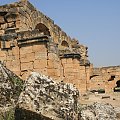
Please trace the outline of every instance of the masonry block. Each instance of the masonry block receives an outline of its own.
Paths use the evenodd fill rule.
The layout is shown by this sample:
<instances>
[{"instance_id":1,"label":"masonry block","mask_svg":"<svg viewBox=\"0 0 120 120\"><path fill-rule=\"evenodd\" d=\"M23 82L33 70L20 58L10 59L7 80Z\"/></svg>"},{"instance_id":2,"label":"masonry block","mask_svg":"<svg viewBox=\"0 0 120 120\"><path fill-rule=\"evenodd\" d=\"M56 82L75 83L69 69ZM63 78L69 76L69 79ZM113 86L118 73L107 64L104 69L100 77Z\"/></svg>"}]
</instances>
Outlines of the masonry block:
<instances>
[{"instance_id":1,"label":"masonry block","mask_svg":"<svg viewBox=\"0 0 120 120\"><path fill-rule=\"evenodd\" d=\"M26 54L21 54L20 57L21 62L31 62L35 60L35 56L34 53L30 53Z\"/></svg>"},{"instance_id":2,"label":"masonry block","mask_svg":"<svg viewBox=\"0 0 120 120\"><path fill-rule=\"evenodd\" d=\"M38 44L34 44L33 47L33 51L36 52L40 52L38 51L43 52L47 52L46 44L40 43Z\"/></svg>"},{"instance_id":3,"label":"masonry block","mask_svg":"<svg viewBox=\"0 0 120 120\"><path fill-rule=\"evenodd\" d=\"M32 52L32 46L28 46L24 47L21 47L20 50L20 55L23 54L33 53Z\"/></svg>"},{"instance_id":4,"label":"masonry block","mask_svg":"<svg viewBox=\"0 0 120 120\"><path fill-rule=\"evenodd\" d=\"M40 69L47 68L47 60L46 59L42 59L40 60L35 60L34 63L34 68L36 69Z\"/></svg>"},{"instance_id":5,"label":"masonry block","mask_svg":"<svg viewBox=\"0 0 120 120\"><path fill-rule=\"evenodd\" d=\"M39 51L40 52L35 52L35 58L36 60L43 59L47 59L47 52L43 52Z\"/></svg>"},{"instance_id":6,"label":"masonry block","mask_svg":"<svg viewBox=\"0 0 120 120\"><path fill-rule=\"evenodd\" d=\"M29 62L27 63L21 63L21 71L28 70L32 70L33 68L33 62Z\"/></svg>"}]
</instances>

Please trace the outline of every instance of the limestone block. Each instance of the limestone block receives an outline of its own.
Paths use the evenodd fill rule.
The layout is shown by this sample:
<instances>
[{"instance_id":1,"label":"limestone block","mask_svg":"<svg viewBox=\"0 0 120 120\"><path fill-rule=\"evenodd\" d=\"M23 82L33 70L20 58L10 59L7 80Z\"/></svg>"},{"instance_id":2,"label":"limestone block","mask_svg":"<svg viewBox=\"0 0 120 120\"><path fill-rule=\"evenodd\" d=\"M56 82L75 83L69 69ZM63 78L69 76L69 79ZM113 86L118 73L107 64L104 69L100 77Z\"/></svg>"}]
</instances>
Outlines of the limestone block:
<instances>
[{"instance_id":1,"label":"limestone block","mask_svg":"<svg viewBox=\"0 0 120 120\"><path fill-rule=\"evenodd\" d=\"M24 46L26 47L21 47L20 50L20 55L23 54L33 53L32 52L32 46Z\"/></svg>"},{"instance_id":2,"label":"limestone block","mask_svg":"<svg viewBox=\"0 0 120 120\"><path fill-rule=\"evenodd\" d=\"M6 55L7 51L3 50L0 50L0 57L6 57Z\"/></svg>"},{"instance_id":3,"label":"limestone block","mask_svg":"<svg viewBox=\"0 0 120 120\"><path fill-rule=\"evenodd\" d=\"M79 69L77 67L75 70L75 68L71 71L74 73L79 73Z\"/></svg>"},{"instance_id":4,"label":"limestone block","mask_svg":"<svg viewBox=\"0 0 120 120\"><path fill-rule=\"evenodd\" d=\"M56 75L56 69L47 69L48 75L48 76L52 76L51 77Z\"/></svg>"},{"instance_id":5,"label":"limestone block","mask_svg":"<svg viewBox=\"0 0 120 120\"><path fill-rule=\"evenodd\" d=\"M22 72L18 71L14 71L12 72L18 76L20 76L20 73Z\"/></svg>"},{"instance_id":6,"label":"limestone block","mask_svg":"<svg viewBox=\"0 0 120 120\"><path fill-rule=\"evenodd\" d=\"M73 69L80 69L80 65L78 64L73 64Z\"/></svg>"},{"instance_id":7,"label":"limestone block","mask_svg":"<svg viewBox=\"0 0 120 120\"><path fill-rule=\"evenodd\" d=\"M20 57L21 62L30 62L34 61L35 57L34 59L34 53L29 53L27 54L22 54Z\"/></svg>"},{"instance_id":8,"label":"limestone block","mask_svg":"<svg viewBox=\"0 0 120 120\"><path fill-rule=\"evenodd\" d=\"M86 71L85 70L85 66L80 66L80 70Z\"/></svg>"},{"instance_id":9,"label":"limestone block","mask_svg":"<svg viewBox=\"0 0 120 120\"><path fill-rule=\"evenodd\" d=\"M73 59L71 58L67 58L66 61L67 59L67 64L72 64L73 63Z\"/></svg>"},{"instance_id":10,"label":"limestone block","mask_svg":"<svg viewBox=\"0 0 120 120\"><path fill-rule=\"evenodd\" d=\"M47 52L47 49L45 44L35 44L37 45L33 45L33 51L36 52L40 52L38 51L43 52Z\"/></svg>"},{"instance_id":11,"label":"limestone block","mask_svg":"<svg viewBox=\"0 0 120 120\"><path fill-rule=\"evenodd\" d=\"M64 69L71 68L72 69L73 68L73 64L64 64Z\"/></svg>"},{"instance_id":12,"label":"limestone block","mask_svg":"<svg viewBox=\"0 0 120 120\"><path fill-rule=\"evenodd\" d=\"M64 69L64 74L71 73L73 72L73 69L71 68L67 68L69 69Z\"/></svg>"},{"instance_id":13,"label":"limestone block","mask_svg":"<svg viewBox=\"0 0 120 120\"><path fill-rule=\"evenodd\" d=\"M33 68L33 62L29 62L27 63L21 63L21 71L28 70L32 70Z\"/></svg>"},{"instance_id":14,"label":"limestone block","mask_svg":"<svg viewBox=\"0 0 120 120\"><path fill-rule=\"evenodd\" d=\"M60 75L60 69L56 69L56 76L60 77L61 73Z\"/></svg>"},{"instance_id":15,"label":"limestone block","mask_svg":"<svg viewBox=\"0 0 120 120\"><path fill-rule=\"evenodd\" d=\"M15 56L11 55L7 55L7 59L6 60L8 61L15 60Z\"/></svg>"},{"instance_id":16,"label":"limestone block","mask_svg":"<svg viewBox=\"0 0 120 120\"><path fill-rule=\"evenodd\" d=\"M9 56L12 56L13 55L12 50L9 49L7 52L8 57Z\"/></svg>"},{"instance_id":17,"label":"limestone block","mask_svg":"<svg viewBox=\"0 0 120 120\"><path fill-rule=\"evenodd\" d=\"M19 60L19 55L7 55L6 58L6 60L9 60L7 61L12 60Z\"/></svg>"},{"instance_id":18,"label":"limestone block","mask_svg":"<svg viewBox=\"0 0 120 120\"><path fill-rule=\"evenodd\" d=\"M7 60L6 63L6 67L10 69L12 71L20 71L20 61L18 60Z\"/></svg>"},{"instance_id":19,"label":"limestone block","mask_svg":"<svg viewBox=\"0 0 120 120\"><path fill-rule=\"evenodd\" d=\"M66 64L67 62L66 58L62 58L61 60L62 64Z\"/></svg>"},{"instance_id":20,"label":"limestone block","mask_svg":"<svg viewBox=\"0 0 120 120\"><path fill-rule=\"evenodd\" d=\"M13 65L12 64L12 60L8 60L10 61L6 61L6 67Z\"/></svg>"},{"instance_id":21,"label":"limestone block","mask_svg":"<svg viewBox=\"0 0 120 120\"><path fill-rule=\"evenodd\" d=\"M57 61L55 61L54 64L54 68L56 69L60 69L60 63Z\"/></svg>"},{"instance_id":22,"label":"limestone block","mask_svg":"<svg viewBox=\"0 0 120 120\"><path fill-rule=\"evenodd\" d=\"M15 46L17 47L13 47L12 50L13 55L19 55L19 51L20 53L19 48L20 47Z\"/></svg>"},{"instance_id":23,"label":"limestone block","mask_svg":"<svg viewBox=\"0 0 120 120\"><path fill-rule=\"evenodd\" d=\"M79 70L80 74L85 74L86 73L85 70L80 70L80 72Z\"/></svg>"},{"instance_id":24,"label":"limestone block","mask_svg":"<svg viewBox=\"0 0 120 120\"><path fill-rule=\"evenodd\" d=\"M48 59L51 59L56 60L57 59L57 55L54 53L48 53Z\"/></svg>"},{"instance_id":25,"label":"limestone block","mask_svg":"<svg viewBox=\"0 0 120 120\"><path fill-rule=\"evenodd\" d=\"M39 51L40 52L35 52L35 58L36 60L43 59L47 59L47 52L43 52Z\"/></svg>"},{"instance_id":26,"label":"limestone block","mask_svg":"<svg viewBox=\"0 0 120 120\"><path fill-rule=\"evenodd\" d=\"M10 68L11 71L16 72L20 74L20 66L15 66L14 68L14 66Z\"/></svg>"},{"instance_id":27,"label":"limestone block","mask_svg":"<svg viewBox=\"0 0 120 120\"><path fill-rule=\"evenodd\" d=\"M73 63L75 64L79 64L80 66L80 60L76 59L73 59Z\"/></svg>"},{"instance_id":28,"label":"limestone block","mask_svg":"<svg viewBox=\"0 0 120 120\"><path fill-rule=\"evenodd\" d=\"M11 70L13 66L12 65L12 61L10 60L8 61L6 61L6 67Z\"/></svg>"},{"instance_id":29,"label":"limestone block","mask_svg":"<svg viewBox=\"0 0 120 120\"><path fill-rule=\"evenodd\" d=\"M54 68L54 60L48 60L48 64L47 68Z\"/></svg>"},{"instance_id":30,"label":"limestone block","mask_svg":"<svg viewBox=\"0 0 120 120\"><path fill-rule=\"evenodd\" d=\"M20 56L18 55L14 55L15 60L19 60L20 58Z\"/></svg>"},{"instance_id":31,"label":"limestone block","mask_svg":"<svg viewBox=\"0 0 120 120\"><path fill-rule=\"evenodd\" d=\"M12 61L13 68L14 67L20 66L20 60L15 60L17 59L13 60Z\"/></svg>"},{"instance_id":32,"label":"limestone block","mask_svg":"<svg viewBox=\"0 0 120 120\"><path fill-rule=\"evenodd\" d=\"M0 55L0 60L2 63L6 62L6 55L5 57L1 57Z\"/></svg>"},{"instance_id":33,"label":"limestone block","mask_svg":"<svg viewBox=\"0 0 120 120\"><path fill-rule=\"evenodd\" d=\"M10 43L10 41L6 41L5 44L5 48L10 48L11 41Z\"/></svg>"},{"instance_id":34,"label":"limestone block","mask_svg":"<svg viewBox=\"0 0 120 120\"><path fill-rule=\"evenodd\" d=\"M46 59L42 59L40 60L35 60L34 63L34 68L37 69L42 69L47 68L47 60Z\"/></svg>"}]
</instances>

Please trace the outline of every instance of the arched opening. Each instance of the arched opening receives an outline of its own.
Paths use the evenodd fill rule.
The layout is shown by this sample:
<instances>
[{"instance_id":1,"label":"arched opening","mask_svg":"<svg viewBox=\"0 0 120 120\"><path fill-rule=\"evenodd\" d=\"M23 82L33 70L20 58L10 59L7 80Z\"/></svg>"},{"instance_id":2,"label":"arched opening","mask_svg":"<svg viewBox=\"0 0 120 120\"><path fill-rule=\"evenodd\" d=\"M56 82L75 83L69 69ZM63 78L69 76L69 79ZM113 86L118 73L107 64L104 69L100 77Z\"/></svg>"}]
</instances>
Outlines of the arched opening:
<instances>
[{"instance_id":1,"label":"arched opening","mask_svg":"<svg viewBox=\"0 0 120 120\"><path fill-rule=\"evenodd\" d=\"M40 23L36 25L35 29L38 29L41 33L41 34L50 36L50 31L49 30L44 24Z\"/></svg>"},{"instance_id":2,"label":"arched opening","mask_svg":"<svg viewBox=\"0 0 120 120\"><path fill-rule=\"evenodd\" d=\"M61 46L65 47L65 48L69 47L68 43L66 41L62 41Z\"/></svg>"},{"instance_id":3,"label":"arched opening","mask_svg":"<svg viewBox=\"0 0 120 120\"><path fill-rule=\"evenodd\" d=\"M100 75L93 75L89 77L91 78L90 79L94 78L95 77Z\"/></svg>"},{"instance_id":4,"label":"arched opening","mask_svg":"<svg viewBox=\"0 0 120 120\"><path fill-rule=\"evenodd\" d=\"M115 79L115 75L112 75L110 79L107 81L113 81Z\"/></svg>"},{"instance_id":5,"label":"arched opening","mask_svg":"<svg viewBox=\"0 0 120 120\"><path fill-rule=\"evenodd\" d=\"M120 92L120 81L119 79L116 83L117 86L114 88L114 92Z\"/></svg>"}]
</instances>

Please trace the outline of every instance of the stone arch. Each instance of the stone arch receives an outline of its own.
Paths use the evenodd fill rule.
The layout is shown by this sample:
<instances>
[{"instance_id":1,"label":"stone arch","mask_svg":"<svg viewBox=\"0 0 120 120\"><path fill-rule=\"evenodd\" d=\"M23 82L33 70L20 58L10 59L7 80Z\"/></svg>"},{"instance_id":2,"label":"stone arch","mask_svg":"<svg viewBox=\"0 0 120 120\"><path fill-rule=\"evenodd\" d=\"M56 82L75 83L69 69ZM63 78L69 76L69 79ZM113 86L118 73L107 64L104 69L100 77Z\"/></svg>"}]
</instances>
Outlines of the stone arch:
<instances>
[{"instance_id":1,"label":"stone arch","mask_svg":"<svg viewBox=\"0 0 120 120\"><path fill-rule=\"evenodd\" d=\"M120 80L119 80L116 82L118 88L119 86L120 88Z\"/></svg>"},{"instance_id":2,"label":"stone arch","mask_svg":"<svg viewBox=\"0 0 120 120\"><path fill-rule=\"evenodd\" d=\"M62 47L67 48L69 47L69 45L67 41L63 40L61 44Z\"/></svg>"},{"instance_id":3,"label":"stone arch","mask_svg":"<svg viewBox=\"0 0 120 120\"><path fill-rule=\"evenodd\" d=\"M51 36L50 33L49 29L43 24L42 23L38 23L35 28L36 29L40 30L38 31L42 33L40 34Z\"/></svg>"},{"instance_id":4,"label":"stone arch","mask_svg":"<svg viewBox=\"0 0 120 120\"><path fill-rule=\"evenodd\" d=\"M90 75L90 80L95 77L100 75L92 75L91 77Z\"/></svg>"},{"instance_id":5,"label":"stone arch","mask_svg":"<svg viewBox=\"0 0 120 120\"><path fill-rule=\"evenodd\" d=\"M54 37L53 36L52 34L53 30L53 26L52 28L53 24L45 15L44 15L39 11L36 10L34 11L30 14L30 17L32 25L32 30L36 29L36 26L40 25L38 26L44 26L44 28L49 29L49 31L47 30L49 32L50 36ZM48 33L47 32L47 34L48 34Z\"/></svg>"},{"instance_id":6,"label":"stone arch","mask_svg":"<svg viewBox=\"0 0 120 120\"><path fill-rule=\"evenodd\" d=\"M114 92L120 92L120 81L119 79L116 83L116 87L114 88Z\"/></svg>"}]
</instances>

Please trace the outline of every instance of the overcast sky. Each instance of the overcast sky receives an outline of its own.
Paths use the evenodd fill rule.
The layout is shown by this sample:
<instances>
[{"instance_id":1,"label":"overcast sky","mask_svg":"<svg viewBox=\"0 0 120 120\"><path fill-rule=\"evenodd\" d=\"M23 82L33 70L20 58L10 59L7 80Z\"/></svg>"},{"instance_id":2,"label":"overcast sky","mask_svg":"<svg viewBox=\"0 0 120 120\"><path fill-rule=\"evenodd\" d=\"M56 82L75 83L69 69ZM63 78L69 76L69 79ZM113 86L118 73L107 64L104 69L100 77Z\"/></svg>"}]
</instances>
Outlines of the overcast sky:
<instances>
[{"instance_id":1,"label":"overcast sky","mask_svg":"<svg viewBox=\"0 0 120 120\"><path fill-rule=\"evenodd\" d=\"M65 32L73 38L77 38L81 44L86 44L84 45L88 46L88 50L89 58L90 62L94 64L94 66L107 66L120 65L120 0L29 0L35 7L46 15L53 19L55 23L61 27ZM13 2L16 0L0 0L0 5Z\"/></svg>"}]
</instances>

